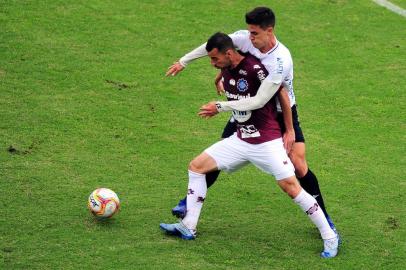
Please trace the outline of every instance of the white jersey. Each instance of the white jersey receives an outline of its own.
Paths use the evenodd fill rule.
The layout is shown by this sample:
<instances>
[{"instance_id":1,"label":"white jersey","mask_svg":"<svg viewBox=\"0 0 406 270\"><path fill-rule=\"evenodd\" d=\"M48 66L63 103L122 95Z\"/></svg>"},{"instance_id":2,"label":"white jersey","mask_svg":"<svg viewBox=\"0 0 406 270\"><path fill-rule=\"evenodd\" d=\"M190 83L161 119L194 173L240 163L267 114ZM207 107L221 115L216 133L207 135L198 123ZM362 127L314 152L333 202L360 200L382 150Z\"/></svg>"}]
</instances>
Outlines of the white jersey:
<instances>
[{"instance_id":1,"label":"white jersey","mask_svg":"<svg viewBox=\"0 0 406 270\"><path fill-rule=\"evenodd\" d=\"M295 105L296 103L293 87L293 63L291 55L288 49L281 43L277 39L275 46L265 53L263 53L254 47L250 39L250 32L247 30L241 30L229 35L237 49L244 53L248 52L258 58L268 71L269 73L268 77L272 77L272 74L281 74L283 79L282 86L287 89L290 101L291 106ZM282 111L279 102L277 104L278 111Z\"/></svg>"}]
</instances>

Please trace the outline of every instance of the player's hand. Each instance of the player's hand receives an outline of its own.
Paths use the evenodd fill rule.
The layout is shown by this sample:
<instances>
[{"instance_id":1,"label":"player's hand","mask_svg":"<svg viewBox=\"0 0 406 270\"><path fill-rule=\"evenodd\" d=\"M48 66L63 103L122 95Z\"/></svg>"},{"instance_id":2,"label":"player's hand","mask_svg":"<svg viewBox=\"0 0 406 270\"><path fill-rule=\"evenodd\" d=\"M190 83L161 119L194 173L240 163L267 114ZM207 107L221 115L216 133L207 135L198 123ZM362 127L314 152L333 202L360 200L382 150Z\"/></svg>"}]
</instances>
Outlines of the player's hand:
<instances>
[{"instance_id":1,"label":"player's hand","mask_svg":"<svg viewBox=\"0 0 406 270\"><path fill-rule=\"evenodd\" d=\"M287 153L289 154L292 149L293 145L295 142L295 133L293 129L291 130L287 130L283 135L283 139L284 147Z\"/></svg>"},{"instance_id":2,"label":"player's hand","mask_svg":"<svg viewBox=\"0 0 406 270\"><path fill-rule=\"evenodd\" d=\"M181 65L180 62L176 61L178 62L176 62L168 68L168 71L166 72L166 76L174 76L176 75L184 69L184 66Z\"/></svg>"},{"instance_id":3,"label":"player's hand","mask_svg":"<svg viewBox=\"0 0 406 270\"><path fill-rule=\"evenodd\" d=\"M217 93L219 96L223 95L224 91L224 88L223 83L221 79L222 79L222 74L221 72L217 74L215 80L215 84Z\"/></svg>"},{"instance_id":4,"label":"player's hand","mask_svg":"<svg viewBox=\"0 0 406 270\"><path fill-rule=\"evenodd\" d=\"M205 118L210 118L218 114L218 111L216 106L216 102L214 101L212 102L210 102L204 105L200 108L200 112L198 114L200 117Z\"/></svg>"}]
</instances>

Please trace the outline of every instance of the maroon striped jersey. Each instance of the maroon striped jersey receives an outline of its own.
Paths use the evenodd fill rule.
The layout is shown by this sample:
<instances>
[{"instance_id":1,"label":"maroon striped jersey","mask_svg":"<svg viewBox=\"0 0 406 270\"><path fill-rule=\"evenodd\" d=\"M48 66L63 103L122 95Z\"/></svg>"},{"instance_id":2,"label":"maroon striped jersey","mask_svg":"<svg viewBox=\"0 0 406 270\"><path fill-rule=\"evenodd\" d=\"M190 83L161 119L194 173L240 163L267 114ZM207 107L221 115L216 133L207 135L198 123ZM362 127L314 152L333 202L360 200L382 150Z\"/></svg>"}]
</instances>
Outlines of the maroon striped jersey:
<instances>
[{"instance_id":1,"label":"maroon striped jersey","mask_svg":"<svg viewBox=\"0 0 406 270\"><path fill-rule=\"evenodd\" d=\"M276 101L274 96L264 107L251 111L233 111L233 116L237 123L237 136L248 143L254 144L258 144L273 140L281 137L281 129L276 119L277 117ZM257 58L249 54L234 68L226 68L222 69L222 80L224 87L226 96L229 101L242 99L255 96L262 82L268 74L266 69Z\"/></svg>"}]
</instances>

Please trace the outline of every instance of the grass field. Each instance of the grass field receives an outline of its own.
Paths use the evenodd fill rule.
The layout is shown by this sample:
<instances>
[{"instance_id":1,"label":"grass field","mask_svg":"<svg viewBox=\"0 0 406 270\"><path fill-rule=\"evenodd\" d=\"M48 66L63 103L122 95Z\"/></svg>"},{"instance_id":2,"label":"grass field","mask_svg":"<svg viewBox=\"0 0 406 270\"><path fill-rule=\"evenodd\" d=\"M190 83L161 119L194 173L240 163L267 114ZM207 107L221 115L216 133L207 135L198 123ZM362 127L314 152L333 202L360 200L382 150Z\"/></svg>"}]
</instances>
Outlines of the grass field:
<instances>
[{"instance_id":1,"label":"grass field","mask_svg":"<svg viewBox=\"0 0 406 270\"><path fill-rule=\"evenodd\" d=\"M295 89L300 117L307 142L308 163L318 177L330 213L335 221L344 241L338 258L324 261L318 257L322 243L316 230L297 206L280 191L273 179L250 166L234 174L222 174L219 181L209 191L200 222L198 240L189 242L165 236L159 230L159 222L175 221L169 210L186 192L188 163L193 157L218 139L227 118L226 114L210 120L199 119L196 114L201 104L218 98L212 85L216 70L210 67L208 59L196 61L177 77L165 78L164 73L171 63L218 31L229 32L245 28L243 14L264 1L86 1L0 1L0 269L317 269L404 269L406 258L406 180L404 175L406 142L405 82L406 74L406 19L370 1L329 0L307 1L267 1L277 14L277 37L291 49L295 65ZM117 192L122 202L121 212L108 222L96 222L86 209L87 197L96 187L109 187ZM398 5L405 7L405 1L397 0Z\"/></svg>"}]
</instances>

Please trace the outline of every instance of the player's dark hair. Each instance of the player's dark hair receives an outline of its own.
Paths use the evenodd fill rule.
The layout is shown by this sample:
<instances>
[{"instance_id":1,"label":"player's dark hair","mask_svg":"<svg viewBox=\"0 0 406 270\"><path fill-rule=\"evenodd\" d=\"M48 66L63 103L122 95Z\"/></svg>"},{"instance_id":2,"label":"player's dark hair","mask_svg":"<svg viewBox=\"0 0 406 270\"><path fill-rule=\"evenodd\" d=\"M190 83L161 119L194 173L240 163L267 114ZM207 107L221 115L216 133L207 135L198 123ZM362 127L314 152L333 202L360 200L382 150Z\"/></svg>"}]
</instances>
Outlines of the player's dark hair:
<instances>
[{"instance_id":1,"label":"player's dark hair","mask_svg":"<svg viewBox=\"0 0 406 270\"><path fill-rule=\"evenodd\" d=\"M275 26L275 15L274 13L270 8L266 7L256 7L245 15L246 23L249 24L256 25L264 29Z\"/></svg>"},{"instance_id":2,"label":"player's dark hair","mask_svg":"<svg viewBox=\"0 0 406 270\"><path fill-rule=\"evenodd\" d=\"M217 32L209 38L207 42L206 47L207 52L209 52L216 48L217 48L219 52L224 53L228 50L230 49L234 49L234 45L232 39L226 34L219 32Z\"/></svg>"}]
</instances>

